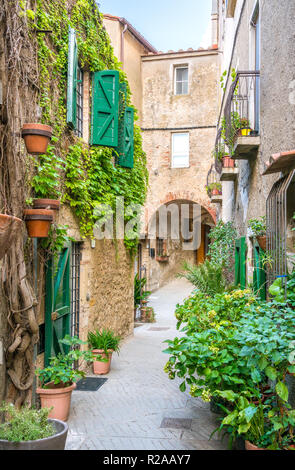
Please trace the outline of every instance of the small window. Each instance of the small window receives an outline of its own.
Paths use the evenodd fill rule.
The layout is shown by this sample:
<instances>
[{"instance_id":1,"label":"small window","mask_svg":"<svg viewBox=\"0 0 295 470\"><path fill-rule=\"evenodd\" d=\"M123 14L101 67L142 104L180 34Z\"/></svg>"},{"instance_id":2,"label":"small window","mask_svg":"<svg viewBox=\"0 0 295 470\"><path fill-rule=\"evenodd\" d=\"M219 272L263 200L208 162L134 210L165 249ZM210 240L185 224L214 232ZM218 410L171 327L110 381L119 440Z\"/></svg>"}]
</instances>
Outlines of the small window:
<instances>
[{"instance_id":1,"label":"small window","mask_svg":"<svg viewBox=\"0 0 295 470\"><path fill-rule=\"evenodd\" d=\"M172 168L189 168L189 133L173 133L172 136L172 160L171 164Z\"/></svg>"},{"instance_id":2,"label":"small window","mask_svg":"<svg viewBox=\"0 0 295 470\"><path fill-rule=\"evenodd\" d=\"M77 106L76 127L76 135L79 137L83 137L83 71L78 66L77 71Z\"/></svg>"},{"instance_id":3,"label":"small window","mask_svg":"<svg viewBox=\"0 0 295 470\"><path fill-rule=\"evenodd\" d=\"M184 67L176 67L175 70L175 94L178 95L184 95L188 94L188 67L186 66Z\"/></svg>"},{"instance_id":4,"label":"small window","mask_svg":"<svg viewBox=\"0 0 295 470\"><path fill-rule=\"evenodd\" d=\"M157 237L156 242L156 253L157 257L167 256L167 240L166 240L162 238Z\"/></svg>"}]
</instances>

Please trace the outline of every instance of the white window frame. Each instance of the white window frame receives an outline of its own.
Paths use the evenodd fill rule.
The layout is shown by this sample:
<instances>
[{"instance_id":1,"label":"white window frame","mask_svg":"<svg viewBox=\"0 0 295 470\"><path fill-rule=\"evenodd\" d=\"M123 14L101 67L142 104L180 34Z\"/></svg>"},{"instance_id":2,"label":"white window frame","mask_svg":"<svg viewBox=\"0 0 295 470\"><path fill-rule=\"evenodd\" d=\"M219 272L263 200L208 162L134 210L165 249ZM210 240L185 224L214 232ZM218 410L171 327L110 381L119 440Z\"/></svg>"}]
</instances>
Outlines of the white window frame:
<instances>
[{"instance_id":1,"label":"white window frame","mask_svg":"<svg viewBox=\"0 0 295 470\"><path fill-rule=\"evenodd\" d=\"M190 136L189 132L175 132L171 134L171 168L189 168L190 166ZM174 136L176 136L177 135L187 135L188 137L188 154L186 155L182 153L175 153L174 150ZM183 156L187 157L187 163L182 165L176 165L173 158L178 156Z\"/></svg>"},{"instance_id":2,"label":"white window frame","mask_svg":"<svg viewBox=\"0 0 295 470\"><path fill-rule=\"evenodd\" d=\"M188 64L184 64L182 65L176 65L174 68L174 95L179 96L185 96L189 94L189 68ZM187 86L187 93L177 93L177 70L180 69L187 69L188 73ZM178 82L181 83L185 83L183 82Z\"/></svg>"}]
</instances>

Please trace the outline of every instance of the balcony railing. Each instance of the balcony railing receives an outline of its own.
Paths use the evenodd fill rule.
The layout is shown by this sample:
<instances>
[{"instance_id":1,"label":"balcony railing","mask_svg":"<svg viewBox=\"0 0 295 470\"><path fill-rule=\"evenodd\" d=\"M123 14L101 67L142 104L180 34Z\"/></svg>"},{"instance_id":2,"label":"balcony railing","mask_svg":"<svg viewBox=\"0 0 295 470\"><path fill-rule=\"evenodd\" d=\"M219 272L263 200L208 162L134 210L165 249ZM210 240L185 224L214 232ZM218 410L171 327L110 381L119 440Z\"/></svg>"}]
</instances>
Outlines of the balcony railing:
<instances>
[{"instance_id":1,"label":"balcony railing","mask_svg":"<svg viewBox=\"0 0 295 470\"><path fill-rule=\"evenodd\" d=\"M231 87L229 93L225 106L224 116L226 129L225 134L226 140L229 146L232 147L233 141L240 130L245 130L242 135L259 135L260 85L260 71L241 71L237 73L236 78Z\"/></svg>"}]
</instances>

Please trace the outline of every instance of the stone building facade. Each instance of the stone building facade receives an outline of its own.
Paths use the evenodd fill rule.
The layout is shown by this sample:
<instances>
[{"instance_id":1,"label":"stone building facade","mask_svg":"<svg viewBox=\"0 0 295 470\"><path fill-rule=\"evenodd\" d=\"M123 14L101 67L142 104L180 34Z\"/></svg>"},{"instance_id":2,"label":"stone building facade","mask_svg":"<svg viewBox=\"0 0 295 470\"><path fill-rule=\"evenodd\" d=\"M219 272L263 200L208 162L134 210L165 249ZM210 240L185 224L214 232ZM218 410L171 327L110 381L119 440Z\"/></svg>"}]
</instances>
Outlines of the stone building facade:
<instances>
[{"instance_id":1,"label":"stone building facade","mask_svg":"<svg viewBox=\"0 0 295 470\"><path fill-rule=\"evenodd\" d=\"M220 73L219 52L217 42L217 11L213 1L212 18L212 44L207 51L201 48L197 50L158 52L143 40L141 35L134 33L134 29L126 20L104 14L104 24L108 31L117 54L124 58L124 69L128 76L134 101L140 111L140 122L143 135L143 144L147 157L149 176L149 189L142 222L142 236L135 268L140 276L146 276L148 290L155 290L176 276L181 270L185 261L195 264L203 261L208 247L208 234L216 219L216 212L206 192L207 176L211 163L211 151L215 140L218 109L218 96L216 92ZM200 207L199 242L198 248L183 250L184 237L181 233L177 239L171 238L171 230L163 237L156 233L151 237L149 233L149 227L157 216L160 208L166 207L170 212L172 206L178 208L181 220L181 204L187 204L189 213L188 218L191 231L194 224L192 212L194 203ZM186 156L179 158L179 146L184 145ZM131 37L137 44L137 48L130 46ZM122 55L122 43L126 49L126 53ZM135 72L136 80L132 78Z\"/></svg>"},{"instance_id":2,"label":"stone building facade","mask_svg":"<svg viewBox=\"0 0 295 470\"><path fill-rule=\"evenodd\" d=\"M228 170L220 169L217 178L222 180L223 197L222 206L218 205L217 210L224 221L233 221L238 233L238 238L245 237L246 249L245 263L242 269L246 271L246 278L251 284L255 270L255 243L248 229L248 220L267 215L268 233L268 248L274 259L280 250L280 243L287 241L287 252L294 252L293 218L295 209L294 196L294 178L291 173L295 165L295 142L294 121L295 113L294 90L295 68L294 31L295 5L292 0L281 1L249 0L219 0L216 4L218 15L218 31L221 54L221 72L227 71L225 82L225 91L220 90L220 103L218 129L222 127L222 118L235 110L248 119L251 133L243 137L238 137L235 142L233 156L236 168L229 177ZM286 275L287 263L285 254L284 261L277 263L268 272L270 279L279 275ZM289 180L278 194L275 183L289 176ZM235 91L231 75L233 68L237 74ZM269 161L278 157L276 168L270 167ZM283 241L278 244L279 239Z\"/></svg>"},{"instance_id":3,"label":"stone building facade","mask_svg":"<svg viewBox=\"0 0 295 470\"><path fill-rule=\"evenodd\" d=\"M147 228L158 210L164 205L186 203L199 205L202 209L201 221L203 229L201 244L204 250L205 238L204 228L213 226L215 222L215 212L206 193L207 174L211 163L211 149L215 139L218 103L216 92L219 69L219 58L218 49L174 52L146 56L142 58L143 102L143 121L142 125L144 146L147 157L149 173L149 188L145 211L145 227ZM143 246L143 261L145 265L150 289L154 290L174 277L182 268L184 261L196 264L198 260L197 250L183 250L183 239L174 240L170 232L163 241L167 246L168 259L163 262L159 261L160 257L158 237L150 239L147 231L147 238ZM187 71L187 87L184 92L176 90L177 70ZM186 158L182 156L178 157L178 140L187 139ZM180 153L184 150L180 146Z\"/></svg>"},{"instance_id":4,"label":"stone building facade","mask_svg":"<svg viewBox=\"0 0 295 470\"><path fill-rule=\"evenodd\" d=\"M78 218L68 202L63 202L54 222L67 227L67 235L72 239L64 249L67 254L66 274L62 273L63 279L59 286L54 272L50 272L50 260L43 264L44 256L40 241L29 239L25 225L22 221L16 240L0 262L0 400L5 398L19 404L32 402L32 388L35 365L43 367L46 360L55 353L52 346L66 333L77 335L85 342L89 330L109 328L123 338L134 333L134 263L122 240L91 240L83 236ZM21 130L24 123L39 123L43 115L40 106L40 71L38 67L38 35L31 30L30 21L36 17L36 2L28 0L21 7L20 2L2 2L0 8L0 148L1 157L0 180L0 213L17 217L23 220L27 199L33 195L30 184L35 170L21 137ZM79 107L79 126L74 130L63 121L62 134L55 148L56 153L65 157L68 153L71 145L81 144L89 152L92 78L89 67L85 66L77 77L80 91L76 95ZM62 316L48 306L49 293L53 287L57 287L58 308L66 306L69 320L65 326ZM59 87L54 88L56 83L48 88L53 123L57 98L67 107L68 95L58 97ZM69 18L76 2L60 0L58 7ZM42 32L47 49L55 51L51 32ZM89 6L84 2L87 14L94 15L96 5L89 0ZM55 11L56 2L44 2L46 11ZM112 51L104 32L101 37L106 41L110 56ZM15 294L19 304L14 304L9 295ZM27 317L29 311L34 328L33 332ZM96 32L104 29L94 21ZM17 263L15 273L10 268L12 263ZM28 297L22 297L24 284ZM49 344L48 330L53 342ZM66 69L70 60L67 56Z\"/></svg>"}]
</instances>

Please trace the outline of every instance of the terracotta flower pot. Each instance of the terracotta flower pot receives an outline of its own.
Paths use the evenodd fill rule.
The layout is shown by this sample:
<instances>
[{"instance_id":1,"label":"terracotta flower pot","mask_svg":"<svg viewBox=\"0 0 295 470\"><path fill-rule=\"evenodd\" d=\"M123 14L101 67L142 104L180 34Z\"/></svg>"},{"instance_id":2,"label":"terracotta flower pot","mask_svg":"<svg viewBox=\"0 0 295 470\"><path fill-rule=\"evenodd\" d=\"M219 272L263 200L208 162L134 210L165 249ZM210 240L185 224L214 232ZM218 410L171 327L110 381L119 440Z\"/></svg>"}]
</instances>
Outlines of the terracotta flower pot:
<instances>
[{"instance_id":1,"label":"terracotta flower pot","mask_svg":"<svg viewBox=\"0 0 295 470\"><path fill-rule=\"evenodd\" d=\"M212 195L221 195L222 193L223 192L217 189L213 189L212 191Z\"/></svg>"},{"instance_id":2,"label":"terracotta flower pot","mask_svg":"<svg viewBox=\"0 0 295 470\"><path fill-rule=\"evenodd\" d=\"M45 209L53 211L55 221L57 213L59 211L60 207L60 202L59 200L51 199L44 199L38 198L40 199L35 199L33 202L33 208L36 209Z\"/></svg>"},{"instance_id":3,"label":"terracotta flower pot","mask_svg":"<svg viewBox=\"0 0 295 470\"><path fill-rule=\"evenodd\" d=\"M267 238L266 235L264 236L257 236L256 238L258 243L260 247L263 251L266 251Z\"/></svg>"},{"instance_id":4,"label":"terracotta flower pot","mask_svg":"<svg viewBox=\"0 0 295 470\"><path fill-rule=\"evenodd\" d=\"M12 246L19 231L21 230L22 220L18 218L8 215L4 214L0 214L0 259L2 259Z\"/></svg>"},{"instance_id":5,"label":"terracotta flower pot","mask_svg":"<svg viewBox=\"0 0 295 470\"><path fill-rule=\"evenodd\" d=\"M232 157L226 155L226 156L223 157L222 162L223 168L234 168L235 166L235 160L231 158Z\"/></svg>"},{"instance_id":6,"label":"terracotta flower pot","mask_svg":"<svg viewBox=\"0 0 295 470\"><path fill-rule=\"evenodd\" d=\"M40 209L28 209L24 211L24 215L28 232L29 238L46 238L49 232L50 226L54 218L54 211L50 210Z\"/></svg>"},{"instance_id":7,"label":"terracotta flower pot","mask_svg":"<svg viewBox=\"0 0 295 470\"><path fill-rule=\"evenodd\" d=\"M108 355L105 354L104 350L98 349L100 350L93 350L92 353L101 355L104 358L108 358L108 362L94 361L93 364L93 370L94 374L99 375L103 375L109 373L111 364L113 350L108 350Z\"/></svg>"},{"instance_id":8,"label":"terracotta flower pot","mask_svg":"<svg viewBox=\"0 0 295 470\"><path fill-rule=\"evenodd\" d=\"M48 145L51 139L52 135L52 129L50 126L37 123L27 123L23 125L21 135L25 142L26 148L28 153L37 155L46 153Z\"/></svg>"},{"instance_id":9,"label":"terracotta flower pot","mask_svg":"<svg viewBox=\"0 0 295 470\"><path fill-rule=\"evenodd\" d=\"M265 450L267 449L261 448L260 448L257 446L253 444L246 440L245 443L245 449L249 451Z\"/></svg>"},{"instance_id":10,"label":"terracotta flower pot","mask_svg":"<svg viewBox=\"0 0 295 470\"><path fill-rule=\"evenodd\" d=\"M67 387L61 388L51 388L45 389L41 388L37 388L36 392L40 395L41 405L42 408L49 408L53 407L53 410L49 414L49 418L56 419L63 421L67 421L69 416L71 400L72 391L76 388L76 384L74 382L72 385Z\"/></svg>"}]
</instances>

